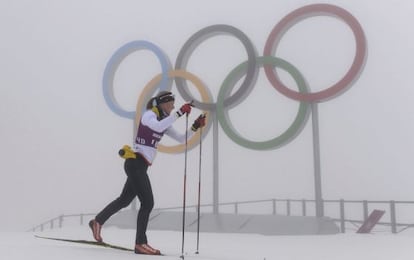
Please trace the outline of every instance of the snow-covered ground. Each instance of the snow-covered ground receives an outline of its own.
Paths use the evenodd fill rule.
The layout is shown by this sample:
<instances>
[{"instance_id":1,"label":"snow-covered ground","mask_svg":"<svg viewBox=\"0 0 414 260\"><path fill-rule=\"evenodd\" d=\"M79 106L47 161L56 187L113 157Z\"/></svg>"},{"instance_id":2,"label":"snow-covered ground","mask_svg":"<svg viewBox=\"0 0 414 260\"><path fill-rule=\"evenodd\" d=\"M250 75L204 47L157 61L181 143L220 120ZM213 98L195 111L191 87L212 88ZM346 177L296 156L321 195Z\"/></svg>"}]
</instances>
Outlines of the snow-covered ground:
<instances>
[{"instance_id":1,"label":"snow-covered ground","mask_svg":"<svg viewBox=\"0 0 414 260\"><path fill-rule=\"evenodd\" d=\"M185 259L216 260L341 260L414 260L414 231L408 230L398 234L383 233L365 234L350 233L333 235L307 236L267 236L252 234L234 234L200 233L200 240L199 255L194 254L196 250L196 233L185 232ZM179 259L181 252L181 232L165 231L148 231L150 244L160 249L167 256L149 256L137 255L131 252L122 251L93 246L40 239L34 237L35 234L46 236L80 239L92 239L88 227L66 227L61 229L57 229L40 232L0 232L0 259L9 260L27 260L31 259L54 260L86 260L97 259L101 260L138 259L164 260ZM111 227L103 229L103 237L106 242L133 248L135 230L128 230Z\"/></svg>"}]
</instances>

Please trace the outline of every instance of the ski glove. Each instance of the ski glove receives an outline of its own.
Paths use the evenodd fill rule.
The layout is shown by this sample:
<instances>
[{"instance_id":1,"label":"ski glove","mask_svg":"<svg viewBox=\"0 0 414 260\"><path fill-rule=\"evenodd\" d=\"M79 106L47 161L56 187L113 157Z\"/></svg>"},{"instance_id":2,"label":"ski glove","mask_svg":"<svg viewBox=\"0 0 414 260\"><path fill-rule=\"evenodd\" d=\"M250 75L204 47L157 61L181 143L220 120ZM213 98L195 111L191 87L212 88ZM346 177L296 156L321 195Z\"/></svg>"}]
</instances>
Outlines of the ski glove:
<instances>
[{"instance_id":1,"label":"ski glove","mask_svg":"<svg viewBox=\"0 0 414 260\"><path fill-rule=\"evenodd\" d=\"M191 103L187 103L183 105L182 105L180 109L176 112L177 116L180 117L184 114L187 113L185 114L189 115L191 111L191 105L192 107Z\"/></svg>"},{"instance_id":2,"label":"ski glove","mask_svg":"<svg viewBox=\"0 0 414 260\"><path fill-rule=\"evenodd\" d=\"M194 132L198 130L200 127L204 127L206 123L206 114L201 114L194 122L191 128Z\"/></svg>"}]
</instances>

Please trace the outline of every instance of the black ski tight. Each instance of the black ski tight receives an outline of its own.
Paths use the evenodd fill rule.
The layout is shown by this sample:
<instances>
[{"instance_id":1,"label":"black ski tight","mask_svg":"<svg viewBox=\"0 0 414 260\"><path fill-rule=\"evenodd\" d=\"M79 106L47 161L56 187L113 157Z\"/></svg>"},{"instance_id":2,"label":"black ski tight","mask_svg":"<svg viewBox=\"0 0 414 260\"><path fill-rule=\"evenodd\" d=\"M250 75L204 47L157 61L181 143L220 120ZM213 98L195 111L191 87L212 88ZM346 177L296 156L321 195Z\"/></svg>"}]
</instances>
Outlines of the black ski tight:
<instances>
[{"instance_id":1,"label":"black ski tight","mask_svg":"<svg viewBox=\"0 0 414 260\"><path fill-rule=\"evenodd\" d=\"M124 166L125 171L128 177L121 193L119 197L107 205L96 217L96 221L102 225L114 214L123 208L128 206L136 196L139 198L141 205L137 217L136 244L146 244L147 242L146 231L150 214L153 208L154 204L153 194L150 181L147 172L148 165L144 158L138 154L136 159L126 159Z\"/></svg>"}]
</instances>

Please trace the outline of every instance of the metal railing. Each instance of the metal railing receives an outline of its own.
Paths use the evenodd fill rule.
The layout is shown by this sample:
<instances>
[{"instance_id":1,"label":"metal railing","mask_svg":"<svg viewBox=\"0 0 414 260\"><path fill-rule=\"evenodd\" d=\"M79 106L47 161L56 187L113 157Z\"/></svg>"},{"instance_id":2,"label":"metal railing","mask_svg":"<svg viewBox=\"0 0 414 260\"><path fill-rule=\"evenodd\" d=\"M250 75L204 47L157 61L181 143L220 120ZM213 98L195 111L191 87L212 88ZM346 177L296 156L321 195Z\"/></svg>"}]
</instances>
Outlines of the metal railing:
<instances>
[{"instance_id":1,"label":"metal railing","mask_svg":"<svg viewBox=\"0 0 414 260\"><path fill-rule=\"evenodd\" d=\"M91 213L87 214L71 214L67 215L63 214L46 221L34 227L27 231L44 231L48 226L50 230L56 228L54 227L62 228L63 226L64 220L68 218L79 218L80 222L80 226L84 224L84 218L87 216L94 216L97 214Z\"/></svg>"},{"instance_id":2,"label":"metal railing","mask_svg":"<svg viewBox=\"0 0 414 260\"><path fill-rule=\"evenodd\" d=\"M387 232L398 233L414 226L414 223L406 223L409 221L414 221L414 201L396 201L392 200L388 201L350 200L339 199L341 200L323 200L324 216L329 217L339 224L340 230L344 234L348 228L347 225L351 224L354 230L368 218L370 212L374 209L383 209L386 213L382 220L376 224L386 228ZM252 214L252 208L257 215L259 208L262 213L260 214L295 216L316 216L315 209L315 200L299 199L267 199L265 200L256 200L221 203L219 205L221 213L242 214ZM95 216L94 212L87 214L81 214L61 215L51 219L32 228L28 231L42 231L48 227L51 229L57 227L61 228L66 218L79 218L80 225L84 225L84 218L87 216ZM171 207L154 209L154 211L159 211L182 210L182 207ZM214 204L204 204L199 206L204 209L209 208L213 209ZM187 208L196 210L197 205L190 205ZM133 202L132 209L136 211L136 207Z\"/></svg>"}]
</instances>

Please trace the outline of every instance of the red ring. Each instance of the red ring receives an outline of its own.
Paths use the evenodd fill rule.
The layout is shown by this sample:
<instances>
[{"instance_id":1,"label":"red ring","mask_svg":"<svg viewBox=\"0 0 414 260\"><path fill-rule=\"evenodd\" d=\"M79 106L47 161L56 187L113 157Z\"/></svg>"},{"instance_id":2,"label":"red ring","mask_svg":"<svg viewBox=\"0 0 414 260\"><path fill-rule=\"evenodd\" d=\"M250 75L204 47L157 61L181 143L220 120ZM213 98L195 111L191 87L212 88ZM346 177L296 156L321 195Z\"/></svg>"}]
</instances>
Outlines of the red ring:
<instances>
[{"instance_id":1,"label":"red ring","mask_svg":"<svg viewBox=\"0 0 414 260\"><path fill-rule=\"evenodd\" d=\"M264 56L273 56L274 53L283 35L294 25L300 21L313 16L327 15L339 18L349 25L355 37L356 45L356 50L354 59L352 65L343 78L327 89L317 92L302 93L288 88L281 82L272 66L266 64L264 67L265 72L268 79L274 88L287 97L299 101L317 102L326 101L342 93L358 78L359 74L363 67L366 53L366 40L361 26L357 20L347 11L337 6L326 4L315 4L302 7L293 11L283 18L272 30L266 42L264 50Z\"/></svg>"}]
</instances>

